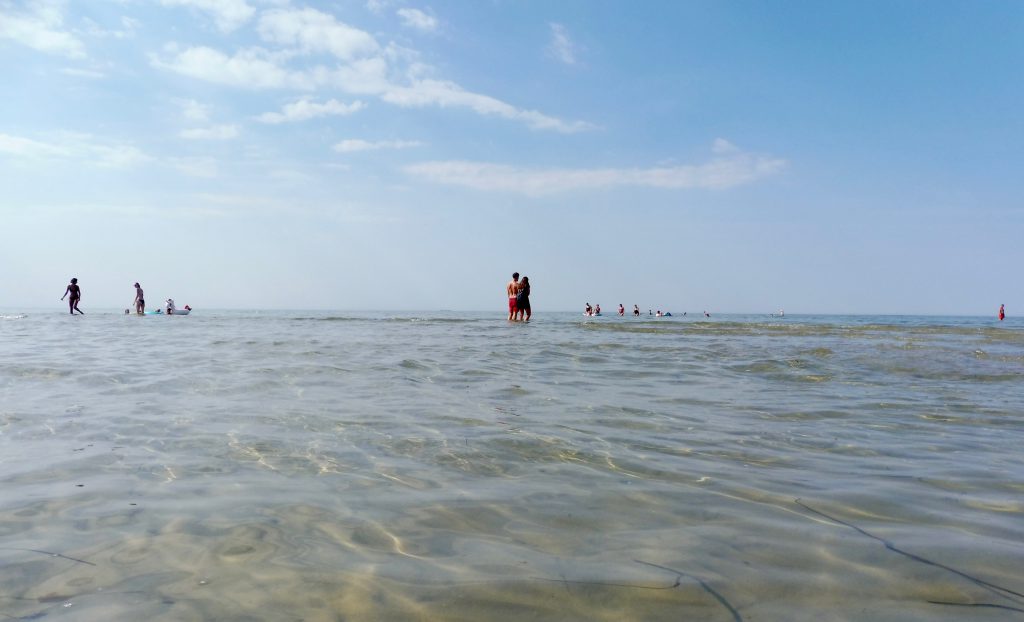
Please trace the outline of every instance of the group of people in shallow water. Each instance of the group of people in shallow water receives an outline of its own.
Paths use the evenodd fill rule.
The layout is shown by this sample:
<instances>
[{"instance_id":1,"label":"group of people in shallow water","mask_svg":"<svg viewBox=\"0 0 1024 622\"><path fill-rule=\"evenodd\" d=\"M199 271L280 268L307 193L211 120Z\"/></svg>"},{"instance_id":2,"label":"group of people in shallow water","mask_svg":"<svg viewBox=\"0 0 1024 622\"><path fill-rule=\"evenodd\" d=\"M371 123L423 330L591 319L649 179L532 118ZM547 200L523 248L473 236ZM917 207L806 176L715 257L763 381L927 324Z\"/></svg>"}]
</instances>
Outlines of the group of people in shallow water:
<instances>
[{"instance_id":1,"label":"group of people in shallow water","mask_svg":"<svg viewBox=\"0 0 1024 622\"><path fill-rule=\"evenodd\" d=\"M507 285L508 305L509 312L508 321L529 321L532 313L530 302L531 285L527 276L520 277L519 272L513 272L512 279Z\"/></svg>"},{"instance_id":2,"label":"group of people in shallow water","mask_svg":"<svg viewBox=\"0 0 1024 622\"><path fill-rule=\"evenodd\" d=\"M76 313L85 315L78 307L81 297L81 289L76 278L71 278L70 283L61 299L63 301L65 297L71 296L68 298L69 306L69 311L72 315ZM135 282L136 295L133 303L137 314L141 315L145 313L145 306L144 292L139 283ZM166 313L173 314L176 309L173 299L168 298L167 300ZM125 314L130 314L129 309L125 309ZM185 305L184 309L191 310L189 306ZM156 312L160 313L159 308Z\"/></svg>"},{"instance_id":3,"label":"group of people in shallow water","mask_svg":"<svg viewBox=\"0 0 1024 622\"><path fill-rule=\"evenodd\" d=\"M592 307L587 301L584 312L584 316L601 316L601 308L599 303ZM658 317L672 317L672 313L667 311L663 313L660 309L655 312L651 310L647 311L649 316ZM618 315L624 318L626 311L625 306L620 303L618 306ZM634 304L632 314L635 317L639 317L641 313L638 305ZM710 318L710 314L704 310L704 316ZM686 316L686 311L681 315Z\"/></svg>"}]
</instances>

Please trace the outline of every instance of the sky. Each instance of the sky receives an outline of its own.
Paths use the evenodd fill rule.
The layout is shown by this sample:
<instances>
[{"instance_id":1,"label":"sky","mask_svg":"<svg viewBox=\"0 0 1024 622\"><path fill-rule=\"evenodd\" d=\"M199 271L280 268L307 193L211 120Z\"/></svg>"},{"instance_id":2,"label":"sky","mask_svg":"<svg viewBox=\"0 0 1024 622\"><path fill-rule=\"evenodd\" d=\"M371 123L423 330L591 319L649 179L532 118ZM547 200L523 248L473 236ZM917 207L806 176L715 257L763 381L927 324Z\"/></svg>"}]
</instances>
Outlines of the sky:
<instances>
[{"instance_id":1,"label":"sky","mask_svg":"<svg viewBox=\"0 0 1024 622\"><path fill-rule=\"evenodd\" d=\"M582 309L585 303L693 313L861 313L993 315L1000 304L1024 311L1024 3L1015 1L713 2L340 0L328 3L276 0L0 0L0 308L64 308L58 299L72 275L80 279L83 309L130 307L139 280L151 305L168 297L198 309L505 310L505 285L514 270L530 277L535 312Z\"/></svg>"}]
</instances>

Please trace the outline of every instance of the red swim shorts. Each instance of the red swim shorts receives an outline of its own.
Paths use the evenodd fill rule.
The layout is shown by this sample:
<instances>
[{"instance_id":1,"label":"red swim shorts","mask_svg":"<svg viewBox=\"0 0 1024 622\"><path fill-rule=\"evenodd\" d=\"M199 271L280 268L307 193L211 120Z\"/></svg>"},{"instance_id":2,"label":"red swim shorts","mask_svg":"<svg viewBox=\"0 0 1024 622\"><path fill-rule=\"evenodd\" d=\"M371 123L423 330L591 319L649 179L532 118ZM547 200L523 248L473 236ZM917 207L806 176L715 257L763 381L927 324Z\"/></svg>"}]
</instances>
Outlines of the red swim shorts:
<instances>
[{"instance_id":1,"label":"red swim shorts","mask_svg":"<svg viewBox=\"0 0 1024 622\"><path fill-rule=\"evenodd\" d=\"M509 297L508 302L509 309L509 313L513 313L517 311L516 297Z\"/></svg>"}]
</instances>

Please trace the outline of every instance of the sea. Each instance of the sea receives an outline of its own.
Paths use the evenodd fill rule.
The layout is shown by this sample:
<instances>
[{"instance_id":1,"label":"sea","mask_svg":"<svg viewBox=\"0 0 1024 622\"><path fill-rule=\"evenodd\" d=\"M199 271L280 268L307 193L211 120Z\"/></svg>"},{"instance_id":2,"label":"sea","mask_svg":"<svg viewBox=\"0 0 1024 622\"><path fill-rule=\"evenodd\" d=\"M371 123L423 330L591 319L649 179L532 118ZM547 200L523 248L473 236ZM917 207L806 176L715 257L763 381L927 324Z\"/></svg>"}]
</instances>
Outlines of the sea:
<instances>
[{"instance_id":1,"label":"sea","mask_svg":"<svg viewBox=\"0 0 1024 622\"><path fill-rule=\"evenodd\" d=\"M413 312L222 311L197 309L188 316L126 316L118 312L1 311L0 316L0 618L11 620L302 620L813 621L824 620L1024 620L1024 322L1018 318L758 315L584 317L579 313L536 313L529 323L508 323L503 313Z\"/></svg>"}]
</instances>

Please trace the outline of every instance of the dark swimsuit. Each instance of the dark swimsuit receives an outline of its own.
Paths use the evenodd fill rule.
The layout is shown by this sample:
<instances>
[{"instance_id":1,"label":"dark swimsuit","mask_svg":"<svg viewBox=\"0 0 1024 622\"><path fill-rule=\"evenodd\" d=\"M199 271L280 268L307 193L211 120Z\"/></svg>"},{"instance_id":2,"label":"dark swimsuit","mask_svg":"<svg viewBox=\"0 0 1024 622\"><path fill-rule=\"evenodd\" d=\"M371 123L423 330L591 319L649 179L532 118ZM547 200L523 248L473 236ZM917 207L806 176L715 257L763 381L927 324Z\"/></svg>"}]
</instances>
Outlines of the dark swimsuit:
<instances>
[{"instance_id":1,"label":"dark swimsuit","mask_svg":"<svg viewBox=\"0 0 1024 622\"><path fill-rule=\"evenodd\" d=\"M522 310L531 310L529 299L530 289L527 287L519 292L519 295L517 295L516 303L517 309Z\"/></svg>"}]
</instances>

